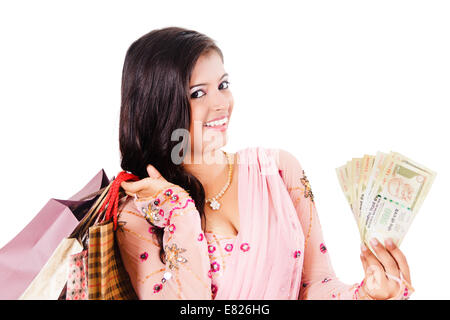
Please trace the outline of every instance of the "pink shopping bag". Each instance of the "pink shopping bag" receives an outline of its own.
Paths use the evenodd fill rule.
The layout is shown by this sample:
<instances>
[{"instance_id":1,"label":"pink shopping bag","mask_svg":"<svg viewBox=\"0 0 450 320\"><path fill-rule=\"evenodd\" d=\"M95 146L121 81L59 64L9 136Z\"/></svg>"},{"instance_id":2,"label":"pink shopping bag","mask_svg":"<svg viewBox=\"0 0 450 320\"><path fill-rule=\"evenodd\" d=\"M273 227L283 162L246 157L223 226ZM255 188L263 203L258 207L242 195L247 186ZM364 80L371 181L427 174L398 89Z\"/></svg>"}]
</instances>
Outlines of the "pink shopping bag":
<instances>
[{"instance_id":1,"label":"pink shopping bag","mask_svg":"<svg viewBox=\"0 0 450 320\"><path fill-rule=\"evenodd\" d=\"M88 271L87 261L88 259L87 250L84 250L78 253L71 255L69 263L69 271L68 278L66 286L66 300L88 300L88 289L87 284L88 280L87 269Z\"/></svg>"},{"instance_id":2,"label":"pink shopping bag","mask_svg":"<svg viewBox=\"0 0 450 320\"><path fill-rule=\"evenodd\" d=\"M89 181L83 189L67 200L56 199L52 198L47 203L27 226L15 237L2 248L0 250L0 300L18 299L28 286L37 275L48 260L60 242L72 232L91 206L97 197L97 195L86 198L89 195L107 186L110 182L103 168Z\"/></svg>"}]
</instances>

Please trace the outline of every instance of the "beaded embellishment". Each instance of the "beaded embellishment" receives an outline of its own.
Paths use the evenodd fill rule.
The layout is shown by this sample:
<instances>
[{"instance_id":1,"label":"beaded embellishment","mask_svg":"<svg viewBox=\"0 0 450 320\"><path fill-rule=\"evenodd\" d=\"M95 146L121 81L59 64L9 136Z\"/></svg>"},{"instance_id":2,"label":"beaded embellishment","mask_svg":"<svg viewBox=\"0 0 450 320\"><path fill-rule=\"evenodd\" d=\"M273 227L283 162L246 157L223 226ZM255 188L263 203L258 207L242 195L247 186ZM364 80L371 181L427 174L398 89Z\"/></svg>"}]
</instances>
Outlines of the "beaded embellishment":
<instances>
[{"instance_id":1,"label":"beaded embellishment","mask_svg":"<svg viewBox=\"0 0 450 320\"><path fill-rule=\"evenodd\" d=\"M211 268L212 272L216 272L220 270L220 265L215 261L211 264Z\"/></svg>"},{"instance_id":2,"label":"beaded embellishment","mask_svg":"<svg viewBox=\"0 0 450 320\"><path fill-rule=\"evenodd\" d=\"M245 243L241 244L240 248L243 252L247 252L250 248L249 244L248 243Z\"/></svg>"},{"instance_id":3,"label":"beaded embellishment","mask_svg":"<svg viewBox=\"0 0 450 320\"><path fill-rule=\"evenodd\" d=\"M216 247L212 245L208 245L208 251L211 255L216 249Z\"/></svg>"},{"instance_id":4,"label":"beaded embellishment","mask_svg":"<svg viewBox=\"0 0 450 320\"><path fill-rule=\"evenodd\" d=\"M164 273L162 280L161 278L161 283L164 283L172 277L172 274L169 272L165 272L167 273Z\"/></svg>"},{"instance_id":5,"label":"beaded embellishment","mask_svg":"<svg viewBox=\"0 0 450 320\"><path fill-rule=\"evenodd\" d=\"M157 205L159 204L159 200L155 200L154 202L150 202L149 206L148 207L144 207L143 206L142 211L146 220L152 224L154 225L155 223L160 221L160 217L164 215L164 214L163 210L158 208Z\"/></svg>"},{"instance_id":6,"label":"beaded embellishment","mask_svg":"<svg viewBox=\"0 0 450 320\"><path fill-rule=\"evenodd\" d=\"M176 228L174 224L170 224L172 225L169 225L168 230L170 233L175 233L173 232L177 229Z\"/></svg>"},{"instance_id":7,"label":"beaded embellishment","mask_svg":"<svg viewBox=\"0 0 450 320\"><path fill-rule=\"evenodd\" d=\"M331 280L331 279L327 277L323 279L322 282L323 283L325 283Z\"/></svg>"},{"instance_id":8,"label":"beaded embellishment","mask_svg":"<svg viewBox=\"0 0 450 320\"><path fill-rule=\"evenodd\" d=\"M148 257L148 253L146 252L142 252L144 253L140 254L140 257L141 261L146 261Z\"/></svg>"},{"instance_id":9,"label":"beaded embellishment","mask_svg":"<svg viewBox=\"0 0 450 320\"><path fill-rule=\"evenodd\" d=\"M314 202L314 198L309 181L306 176L304 172L304 170L302 170L303 177L300 180L303 185L304 185L305 189L304 194L305 198L311 197L310 198L313 203Z\"/></svg>"},{"instance_id":10,"label":"beaded embellishment","mask_svg":"<svg viewBox=\"0 0 450 320\"><path fill-rule=\"evenodd\" d=\"M162 284L155 284L153 288L155 290L152 292L157 293L160 291L161 291L161 290L163 286Z\"/></svg>"},{"instance_id":11,"label":"beaded embellishment","mask_svg":"<svg viewBox=\"0 0 450 320\"><path fill-rule=\"evenodd\" d=\"M214 300L217 294L218 289L216 285L212 284L211 285L212 300L213 298Z\"/></svg>"},{"instance_id":12,"label":"beaded embellishment","mask_svg":"<svg viewBox=\"0 0 450 320\"><path fill-rule=\"evenodd\" d=\"M169 247L167 244L164 249L165 251L165 262L169 262L169 267L171 270L176 269L179 267L178 263L186 263L187 259L179 255L187 250L183 248L178 248L176 244L174 243Z\"/></svg>"}]
</instances>

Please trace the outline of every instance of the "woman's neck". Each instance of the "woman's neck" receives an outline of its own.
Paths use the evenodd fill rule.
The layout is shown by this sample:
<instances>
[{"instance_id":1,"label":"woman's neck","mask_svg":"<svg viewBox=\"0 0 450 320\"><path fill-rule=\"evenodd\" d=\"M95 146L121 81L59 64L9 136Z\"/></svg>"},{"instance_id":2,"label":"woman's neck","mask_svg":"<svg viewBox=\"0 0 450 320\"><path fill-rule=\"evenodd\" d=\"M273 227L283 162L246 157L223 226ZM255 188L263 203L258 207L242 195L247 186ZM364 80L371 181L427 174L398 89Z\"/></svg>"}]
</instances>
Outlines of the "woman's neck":
<instances>
[{"instance_id":1,"label":"woman's neck","mask_svg":"<svg viewBox=\"0 0 450 320\"><path fill-rule=\"evenodd\" d=\"M221 150L215 150L212 152L192 155L190 159L186 159L183 162L183 168L188 172L200 180L206 192L206 196L208 197L207 189L213 192L217 189L218 193L228 179L228 161L225 153Z\"/></svg>"}]
</instances>

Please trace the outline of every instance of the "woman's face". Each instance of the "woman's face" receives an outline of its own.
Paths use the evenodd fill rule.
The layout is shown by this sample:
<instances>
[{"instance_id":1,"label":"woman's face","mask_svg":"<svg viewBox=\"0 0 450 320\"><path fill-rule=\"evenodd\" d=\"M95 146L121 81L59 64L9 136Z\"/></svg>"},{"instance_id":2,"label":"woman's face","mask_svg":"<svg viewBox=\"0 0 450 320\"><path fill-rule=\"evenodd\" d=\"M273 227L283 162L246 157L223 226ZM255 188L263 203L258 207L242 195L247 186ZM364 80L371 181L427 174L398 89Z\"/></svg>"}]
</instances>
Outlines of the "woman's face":
<instances>
[{"instance_id":1,"label":"woman's face","mask_svg":"<svg viewBox=\"0 0 450 320\"><path fill-rule=\"evenodd\" d=\"M225 70L220 56L214 49L200 56L195 65L191 77L189 87L191 114L190 134L191 148L191 152L194 156L191 161L197 163L200 161L213 161L210 157L219 156L218 159L222 159L224 155L217 155L216 151L226 144L228 124L232 113L234 103L232 94L229 88L228 75ZM206 160L204 155L207 155L209 160ZM198 159L199 154L203 159Z\"/></svg>"}]
</instances>

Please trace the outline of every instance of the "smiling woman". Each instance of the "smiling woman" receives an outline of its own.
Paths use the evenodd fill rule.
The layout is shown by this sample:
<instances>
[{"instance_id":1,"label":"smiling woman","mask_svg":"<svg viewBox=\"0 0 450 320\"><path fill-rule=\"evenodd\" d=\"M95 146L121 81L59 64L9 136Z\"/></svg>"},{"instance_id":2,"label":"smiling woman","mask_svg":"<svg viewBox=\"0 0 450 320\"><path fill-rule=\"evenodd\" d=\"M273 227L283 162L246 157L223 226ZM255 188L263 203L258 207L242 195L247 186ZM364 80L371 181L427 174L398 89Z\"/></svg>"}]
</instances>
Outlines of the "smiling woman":
<instances>
[{"instance_id":1,"label":"smiling woman","mask_svg":"<svg viewBox=\"0 0 450 320\"><path fill-rule=\"evenodd\" d=\"M210 50L201 54L196 63L190 78L190 101L191 111L190 138L192 142L191 154L200 158L202 153L219 149L227 143L226 131L233 111L234 101L231 91L229 88L230 83L228 80L229 75L225 72L222 54L215 50ZM184 160L185 165L190 159L189 157ZM194 134L197 132L202 132L201 136Z\"/></svg>"},{"instance_id":2,"label":"smiling woman","mask_svg":"<svg viewBox=\"0 0 450 320\"><path fill-rule=\"evenodd\" d=\"M122 258L139 299L406 299L413 292L406 260L400 250L394 246L376 246L380 261L365 249L362 258L367 277L361 282L350 285L340 282L332 269L328 251L324 242L310 184L298 160L286 150L251 147L230 154L220 149L226 144L226 136L234 105L222 52L209 37L193 30L171 27L152 31L136 40L127 51L123 70L120 124L120 147L122 158L122 169L137 175L140 181L121 183L128 196L119 205L119 226L117 237ZM181 129L183 133L181 143L173 139L174 133ZM384 271L387 267L391 276L387 277Z\"/></svg>"}]
</instances>

